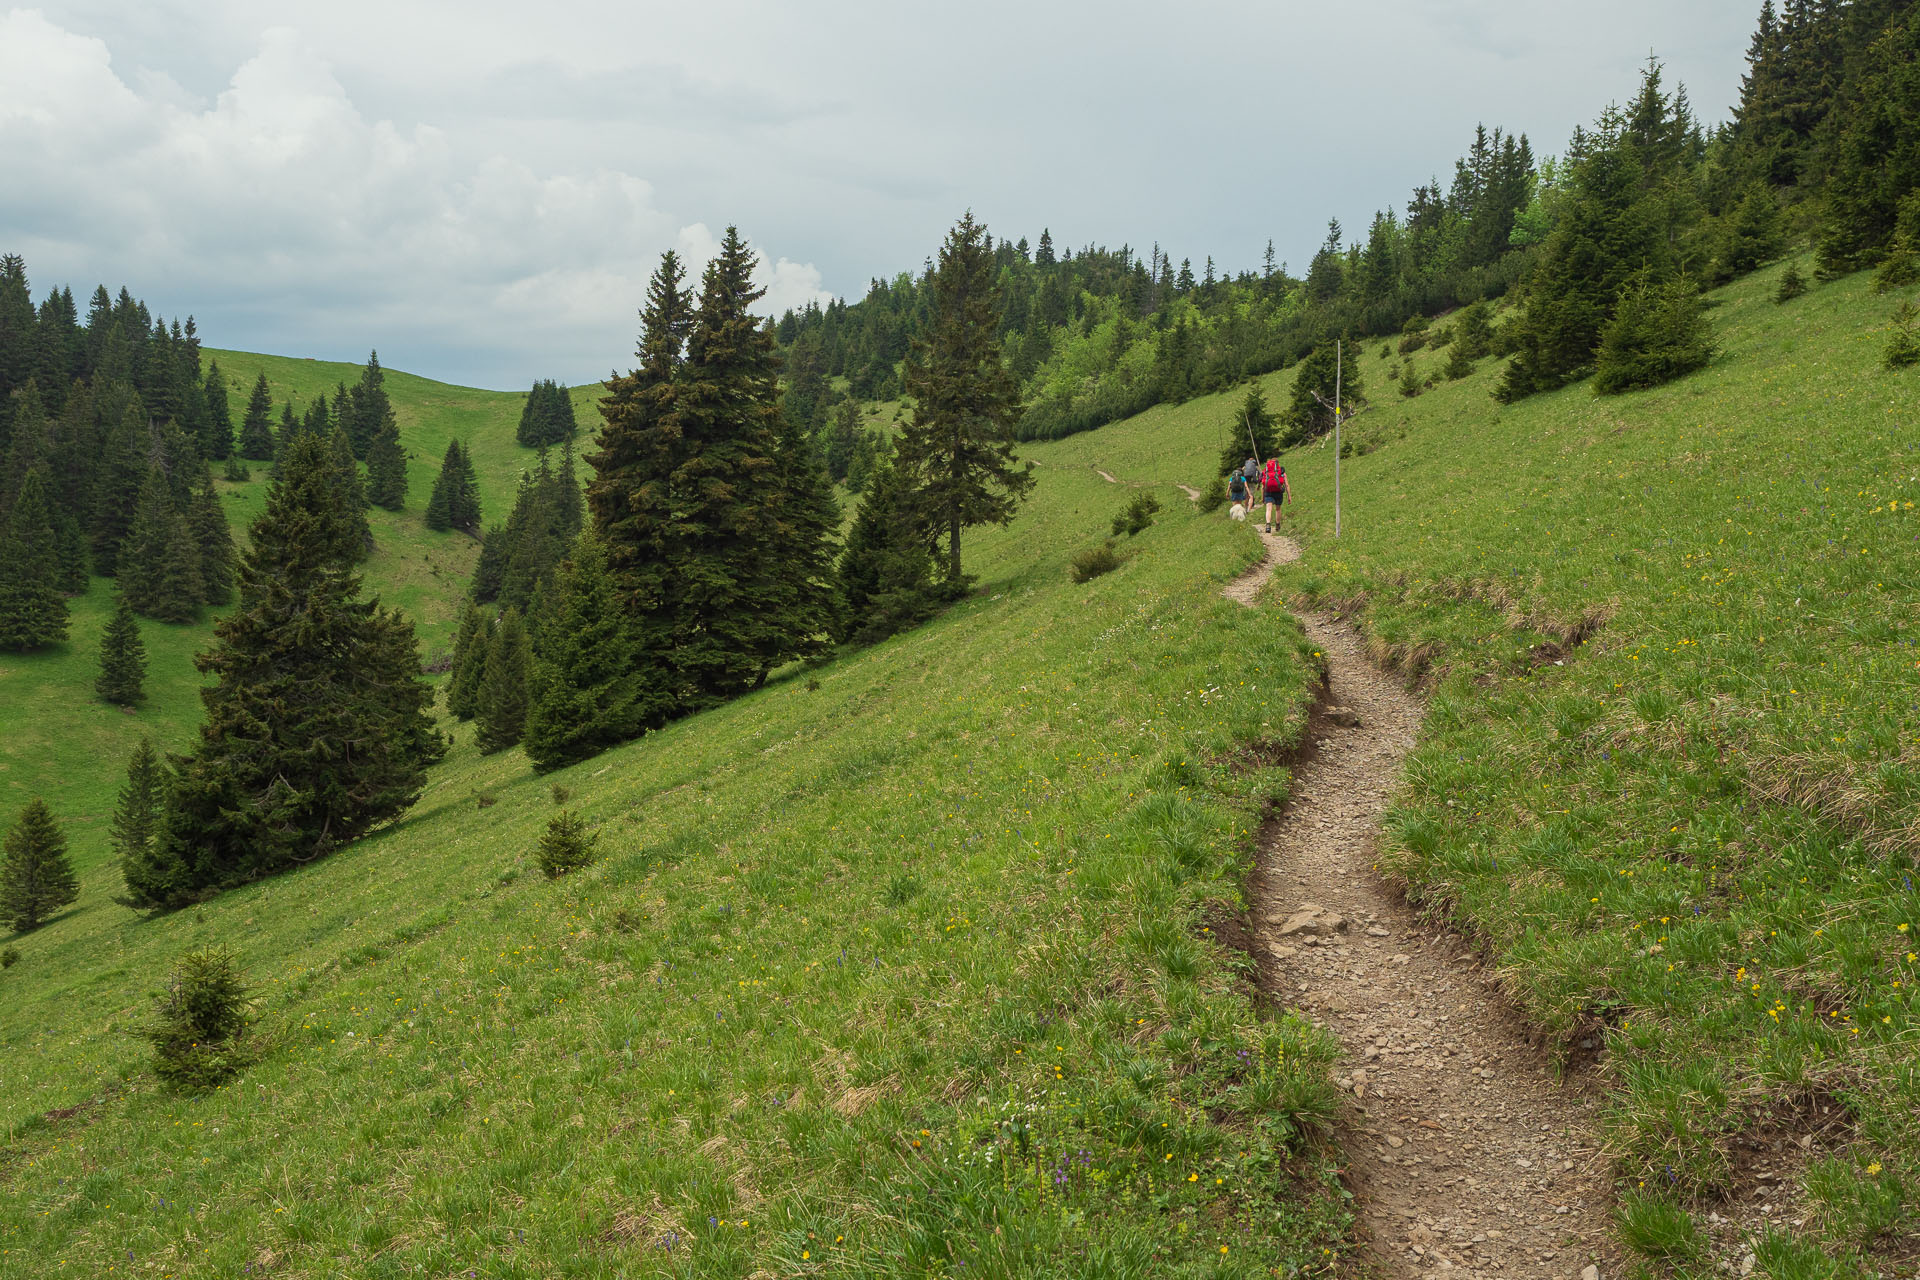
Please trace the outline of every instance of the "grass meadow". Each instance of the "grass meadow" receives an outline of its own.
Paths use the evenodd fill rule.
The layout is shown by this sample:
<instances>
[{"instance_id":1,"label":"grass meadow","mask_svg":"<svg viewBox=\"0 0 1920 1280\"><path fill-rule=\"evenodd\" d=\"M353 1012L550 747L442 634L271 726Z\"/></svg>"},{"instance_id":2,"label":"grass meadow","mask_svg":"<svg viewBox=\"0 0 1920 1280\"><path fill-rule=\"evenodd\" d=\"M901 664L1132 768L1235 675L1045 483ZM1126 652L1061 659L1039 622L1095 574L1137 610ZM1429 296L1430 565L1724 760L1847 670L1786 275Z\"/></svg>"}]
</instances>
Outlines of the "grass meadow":
<instances>
[{"instance_id":1,"label":"grass meadow","mask_svg":"<svg viewBox=\"0 0 1920 1280\"><path fill-rule=\"evenodd\" d=\"M1081 587L1068 580L1066 554L1100 537L1125 496L1084 466L1066 443L1015 525L969 539L981 591L924 629L840 659L571 769L536 780L519 751L483 759L463 740L403 822L308 869L151 922L111 904L113 869L90 848L77 909L19 943L23 959L0 978L7 1194L0 1206L0 1274L633 1276L638 1275L1253 1275L1324 1273L1342 1264L1352 1221L1324 1129L1335 1108L1328 1039L1298 1019L1255 1012L1246 962L1211 934L1234 911L1258 805L1285 789L1284 771L1238 772L1222 762L1252 739L1291 741L1301 733L1316 667L1296 625L1221 600L1219 585L1258 556L1252 536L1176 503L1127 546L1122 568ZM237 946L258 986L260 1060L230 1086L199 1100L162 1091L144 1071L145 1000L173 954L208 941ZM600 859L590 870L549 883L533 867L534 843L563 802L596 829Z\"/></svg>"}]
</instances>

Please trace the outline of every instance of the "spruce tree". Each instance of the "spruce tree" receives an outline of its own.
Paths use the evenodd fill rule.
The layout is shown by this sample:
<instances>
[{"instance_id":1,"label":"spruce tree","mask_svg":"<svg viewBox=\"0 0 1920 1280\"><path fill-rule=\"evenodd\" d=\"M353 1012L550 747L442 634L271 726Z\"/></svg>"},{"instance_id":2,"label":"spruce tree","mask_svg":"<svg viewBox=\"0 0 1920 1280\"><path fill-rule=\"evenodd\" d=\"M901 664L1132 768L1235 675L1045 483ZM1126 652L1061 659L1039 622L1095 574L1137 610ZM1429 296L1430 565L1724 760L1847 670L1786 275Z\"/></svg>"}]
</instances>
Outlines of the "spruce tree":
<instances>
[{"instance_id":1,"label":"spruce tree","mask_svg":"<svg viewBox=\"0 0 1920 1280\"><path fill-rule=\"evenodd\" d=\"M343 387L338 398L338 407L342 423L346 426L354 455L371 463L373 442L379 434L394 419L391 404L384 387L384 372L378 360L377 351L372 351L357 383L350 392Z\"/></svg>"},{"instance_id":2,"label":"spruce tree","mask_svg":"<svg viewBox=\"0 0 1920 1280\"><path fill-rule=\"evenodd\" d=\"M526 631L519 611L508 607L491 635L478 696L476 742L482 754L494 754L521 742L530 698L531 658Z\"/></svg>"},{"instance_id":3,"label":"spruce tree","mask_svg":"<svg viewBox=\"0 0 1920 1280\"><path fill-rule=\"evenodd\" d=\"M118 859L124 883L130 887L151 878L154 868L155 839L161 810L163 783L161 767L150 739L143 737L129 760L126 780L120 792L110 831L110 845ZM116 899L127 904L127 898Z\"/></svg>"},{"instance_id":4,"label":"spruce tree","mask_svg":"<svg viewBox=\"0 0 1920 1280\"><path fill-rule=\"evenodd\" d=\"M693 304L683 288L684 274L676 254L668 250L651 278L637 351L638 367L607 382L608 396L602 401L603 427L597 438L598 451L586 458L595 473L587 488L587 501L612 574L639 631L640 644L650 652L664 654L674 643L677 584L667 559L681 553L674 491L689 450L674 421L678 374L692 322ZM676 677L668 690L673 713L681 710L687 695Z\"/></svg>"},{"instance_id":5,"label":"spruce tree","mask_svg":"<svg viewBox=\"0 0 1920 1280\"><path fill-rule=\"evenodd\" d=\"M240 428L238 451L242 458L254 461L271 461L275 456L275 446L270 392L265 373L260 373L253 386Z\"/></svg>"},{"instance_id":6,"label":"spruce tree","mask_svg":"<svg viewBox=\"0 0 1920 1280\"><path fill-rule=\"evenodd\" d=\"M1693 285L1683 280L1656 286L1643 274L1629 285L1605 331L1598 353L1594 390L1599 394L1613 394L1660 385L1705 366L1716 352L1710 328Z\"/></svg>"},{"instance_id":7,"label":"spruce tree","mask_svg":"<svg viewBox=\"0 0 1920 1280\"><path fill-rule=\"evenodd\" d=\"M911 517L912 492L897 482L890 455L882 454L875 462L872 477L848 531L838 566L841 638L870 644L919 624L936 611L940 595L932 579L933 560L927 537Z\"/></svg>"},{"instance_id":8,"label":"spruce tree","mask_svg":"<svg viewBox=\"0 0 1920 1280\"><path fill-rule=\"evenodd\" d=\"M79 886L67 856L66 840L45 803L36 797L27 804L6 837L0 868L0 918L6 919L17 933L37 928L60 909L78 899Z\"/></svg>"},{"instance_id":9,"label":"spruce tree","mask_svg":"<svg viewBox=\"0 0 1920 1280\"><path fill-rule=\"evenodd\" d=\"M824 460L829 479L835 483L847 482L858 440L862 431L859 401L849 396L841 400L831 415Z\"/></svg>"},{"instance_id":10,"label":"spruce tree","mask_svg":"<svg viewBox=\"0 0 1920 1280\"><path fill-rule=\"evenodd\" d=\"M1347 411L1364 402L1364 385L1358 359L1341 359L1341 352L1332 341L1315 348L1300 364L1295 373L1289 406L1282 419L1286 429L1280 442L1282 447L1289 447L1317 438L1333 428L1332 405L1337 393ZM1411 377L1412 363L1409 359L1407 376ZM1347 349L1357 350L1348 342Z\"/></svg>"},{"instance_id":11,"label":"spruce tree","mask_svg":"<svg viewBox=\"0 0 1920 1280\"><path fill-rule=\"evenodd\" d=\"M216 359L209 363L201 390L204 412L201 422L201 437L198 443L202 458L219 462L227 459L234 450L234 430L226 383Z\"/></svg>"},{"instance_id":12,"label":"spruce tree","mask_svg":"<svg viewBox=\"0 0 1920 1280\"><path fill-rule=\"evenodd\" d=\"M124 595L117 596L115 612L102 633L100 661L101 670L95 686L98 697L109 703L130 707L144 699L143 685L146 672L146 654L136 618Z\"/></svg>"},{"instance_id":13,"label":"spruce tree","mask_svg":"<svg viewBox=\"0 0 1920 1280\"><path fill-rule=\"evenodd\" d=\"M353 557L356 562L364 560L374 547L374 540L367 517L368 503L348 432L344 424L336 423L326 434L334 493L342 513L352 530Z\"/></svg>"},{"instance_id":14,"label":"spruce tree","mask_svg":"<svg viewBox=\"0 0 1920 1280\"><path fill-rule=\"evenodd\" d=\"M156 467L151 469L141 492L132 528L119 556L119 582L125 599L137 614L176 624L195 620L204 595L200 549L185 520L174 506L171 491L164 474Z\"/></svg>"},{"instance_id":15,"label":"spruce tree","mask_svg":"<svg viewBox=\"0 0 1920 1280\"><path fill-rule=\"evenodd\" d=\"M986 230L968 212L949 233L927 287L929 314L925 338L916 340L907 362L904 386L914 401L913 414L896 445L895 474L916 492L916 517L931 535L946 537L945 589L951 594L965 589L961 555L961 530L978 524L1007 524L1034 483L1031 463L1015 465L1014 430L1020 411L1018 391L1003 363L997 333L998 292L993 256L986 244Z\"/></svg>"},{"instance_id":16,"label":"spruce tree","mask_svg":"<svg viewBox=\"0 0 1920 1280\"><path fill-rule=\"evenodd\" d=\"M0 533L0 651L29 651L60 643L66 638L68 607L63 594L60 551L40 469L27 472Z\"/></svg>"},{"instance_id":17,"label":"spruce tree","mask_svg":"<svg viewBox=\"0 0 1920 1280\"><path fill-rule=\"evenodd\" d=\"M198 551L202 586L201 599L205 604L218 607L228 604L232 597L235 551L228 522L218 494L209 476L193 496L189 524Z\"/></svg>"},{"instance_id":18,"label":"spruce tree","mask_svg":"<svg viewBox=\"0 0 1920 1280\"><path fill-rule=\"evenodd\" d=\"M422 680L412 625L404 616L359 598L359 581L352 571L353 526L334 493L337 478L327 442L305 431L293 437L240 562L238 607L216 625L213 646L195 661L214 682L201 693L207 716L193 750L176 764L149 873L128 881L130 903L160 909L311 861L404 812L420 794L428 767L443 756L446 744L431 724L432 688Z\"/></svg>"},{"instance_id":19,"label":"spruce tree","mask_svg":"<svg viewBox=\"0 0 1920 1280\"><path fill-rule=\"evenodd\" d=\"M840 593L835 569L842 515L817 453L802 425L788 420L781 427L776 456L779 479L779 498L768 510L774 552L756 568L761 585L753 595L785 631L787 642L777 661L817 659L827 653L839 628Z\"/></svg>"},{"instance_id":20,"label":"spruce tree","mask_svg":"<svg viewBox=\"0 0 1920 1280\"><path fill-rule=\"evenodd\" d=\"M426 513L427 527L438 530L458 529L477 536L480 530L481 518L477 481L468 455L458 440L451 440L448 446L431 494Z\"/></svg>"},{"instance_id":21,"label":"spruce tree","mask_svg":"<svg viewBox=\"0 0 1920 1280\"><path fill-rule=\"evenodd\" d=\"M408 484L405 454L401 446L396 421L390 409L375 429L367 447L367 497L373 504L388 510L398 511L404 508Z\"/></svg>"},{"instance_id":22,"label":"spruce tree","mask_svg":"<svg viewBox=\"0 0 1920 1280\"><path fill-rule=\"evenodd\" d=\"M93 561L96 571L105 576L117 576L120 547L130 532L149 473L153 469L154 441L139 397L130 397L122 414L105 440L96 489L96 499L91 531Z\"/></svg>"},{"instance_id":23,"label":"spruce tree","mask_svg":"<svg viewBox=\"0 0 1920 1280\"><path fill-rule=\"evenodd\" d=\"M651 670L607 568L604 550L590 534L579 540L560 572L535 658L534 691L525 724L525 750L538 772L546 772L586 758L638 736L665 720L657 672Z\"/></svg>"},{"instance_id":24,"label":"spruce tree","mask_svg":"<svg viewBox=\"0 0 1920 1280\"><path fill-rule=\"evenodd\" d=\"M478 605L469 602L464 610L454 646L447 689L448 712L461 721L471 720L477 712L479 693L491 636L491 629L486 615Z\"/></svg>"}]
</instances>

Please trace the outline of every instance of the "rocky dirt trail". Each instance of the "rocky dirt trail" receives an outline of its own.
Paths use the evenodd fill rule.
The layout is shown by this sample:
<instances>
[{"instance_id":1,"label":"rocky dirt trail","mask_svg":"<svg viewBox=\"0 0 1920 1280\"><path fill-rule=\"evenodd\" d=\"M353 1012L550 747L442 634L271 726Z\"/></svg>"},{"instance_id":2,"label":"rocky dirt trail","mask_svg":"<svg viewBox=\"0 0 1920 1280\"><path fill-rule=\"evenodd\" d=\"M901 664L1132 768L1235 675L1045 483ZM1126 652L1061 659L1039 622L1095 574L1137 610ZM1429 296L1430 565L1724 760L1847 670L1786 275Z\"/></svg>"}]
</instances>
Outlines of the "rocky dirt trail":
<instances>
[{"instance_id":1,"label":"rocky dirt trail","mask_svg":"<svg viewBox=\"0 0 1920 1280\"><path fill-rule=\"evenodd\" d=\"M1424 708L1399 682L1369 664L1357 633L1329 617L1301 614L1309 636L1328 662L1329 702L1312 724L1286 810L1265 829L1254 891L1254 929L1264 981L1270 993L1338 1036L1348 1053L1335 1078L1351 1099L1341 1139L1379 1275L1454 1280L1594 1280L1619 1273L1608 1225L1607 1167L1594 1136L1595 1091L1578 1076L1562 1079L1549 1054L1529 1044L1524 1027L1463 939L1421 926L1392 884L1375 870L1378 821L1420 725ZM1277 564L1300 558L1300 546L1287 537L1262 533L1269 559L1223 591L1250 608Z\"/></svg>"}]
</instances>

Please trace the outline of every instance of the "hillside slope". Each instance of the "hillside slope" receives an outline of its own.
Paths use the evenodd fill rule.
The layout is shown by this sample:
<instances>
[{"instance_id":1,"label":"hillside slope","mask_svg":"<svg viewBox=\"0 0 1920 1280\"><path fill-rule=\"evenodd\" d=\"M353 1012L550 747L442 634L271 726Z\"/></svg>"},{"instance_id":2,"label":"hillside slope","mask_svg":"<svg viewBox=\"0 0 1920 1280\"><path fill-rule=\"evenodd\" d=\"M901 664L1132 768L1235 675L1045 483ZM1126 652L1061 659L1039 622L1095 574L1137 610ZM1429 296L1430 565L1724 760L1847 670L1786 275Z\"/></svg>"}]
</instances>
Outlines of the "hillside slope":
<instances>
[{"instance_id":1,"label":"hillside slope","mask_svg":"<svg viewBox=\"0 0 1920 1280\"><path fill-rule=\"evenodd\" d=\"M1738 1231L1784 1223L1809 1257L1920 1256L1920 961L1920 892L1913 881L1920 817L1920 432L1920 374L1880 369L1892 299L1876 297L1866 275L1828 284L1782 308L1770 300L1782 263L1718 294L1712 315L1724 352L1706 371L1650 393L1596 399L1586 385L1501 408L1487 399L1498 362L1407 402L1390 388L1350 429L1357 449L1343 464L1344 536L1332 539L1330 448L1290 456L1306 559L1278 575L1280 590L1356 614L1380 658L1432 686L1428 728L1391 821L1389 859L1429 912L1488 939L1508 990L1578 1062L1593 1057L1613 1096L1608 1139L1620 1156L1628 1241L1689 1256L1710 1227L1732 1251ZM1794 1245L1761 1249L1762 1272L1797 1276ZM1419 372L1440 369L1447 352L1421 352ZM1695 1219L1674 1218L1653 1201L1691 1206Z\"/></svg>"},{"instance_id":2,"label":"hillside slope","mask_svg":"<svg viewBox=\"0 0 1920 1280\"><path fill-rule=\"evenodd\" d=\"M1315 1136L1333 1108L1325 1039L1298 1021L1256 1019L1234 955L1208 934L1237 898L1253 801L1284 786L1284 773L1209 764L1252 740L1297 738L1314 670L1297 629L1221 599L1219 585L1257 555L1249 535L1173 502L1119 571L1080 587L1066 577L1065 553L1101 534L1122 496L1087 468L1051 468L1018 521L970 541L981 592L926 628L769 688L567 771L536 780L518 751L483 759L461 746L405 821L309 869L149 923L109 904L99 866L77 910L24 941L0 1006L8 1192L0 1217L0 1274L42 1274L50 1258L87 1273L401 1275L870 1274L879 1269L1009 1275L1076 1254L1098 1273L1252 1275L1320 1264L1346 1246L1347 1201ZM224 1091L195 1102L156 1089L131 1031L168 959L205 941L235 945L260 984L264 1059ZM598 829L602 859L590 872L549 884L532 869L531 850L556 806L555 786Z\"/></svg>"}]
</instances>

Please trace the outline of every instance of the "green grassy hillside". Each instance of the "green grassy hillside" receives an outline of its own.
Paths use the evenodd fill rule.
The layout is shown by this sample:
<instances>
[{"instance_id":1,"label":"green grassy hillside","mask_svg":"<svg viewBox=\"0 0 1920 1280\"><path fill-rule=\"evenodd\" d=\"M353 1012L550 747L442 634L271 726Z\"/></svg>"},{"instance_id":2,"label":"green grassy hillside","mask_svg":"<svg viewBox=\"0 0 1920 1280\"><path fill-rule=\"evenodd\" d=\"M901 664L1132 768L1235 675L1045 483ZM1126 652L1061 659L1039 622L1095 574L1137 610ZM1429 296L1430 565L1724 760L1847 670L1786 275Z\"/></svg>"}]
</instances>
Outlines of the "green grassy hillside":
<instances>
[{"instance_id":1,"label":"green grassy hillside","mask_svg":"<svg viewBox=\"0 0 1920 1280\"><path fill-rule=\"evenodd\" d=\"M1563 1043L1601 1036L1623 1187L1699 1206L1754 1198L1735 1156L1743 1138L1809 1135L1803 1234L1836 1258L1867 1248L1910 1259L1920 1248L1920 892L1914 881L1920 814L1920 375L1883 373L1878 362L1892 305L1860 275L1778 308L1770 297L1782 264L1716 295L1722 355L1708 370L1654 392L1599 400L1584 385L1501 409L1487 399L1498 362L1409 402L1390 389L1352 429L1363 454L1343 463L1344 537L1331 539L1331 450L1305 449L1288 459L1309 557L1279 577L1279 590L1356 611L1380 655L1432 683L1432 715L1392 822L1391 859L1429 909L1488 938L1509 989ZM1420 354L1422 371L1445 363L1440 352Z\"/></svg>"},{"instance_id":2,"label":"green grassy hillside","mask_svg":"<svg viewBox=\"0 0 1920 1280\"><path fill-rule=\"evenodd\" d=\"M1250 535L1176 504L1120 570L1081 587L1067 580L1065 554L1101 534L1123 496L1062 449L1015 526L969 543L982 591L927 628L772 687L570 770L535 780L519 752L483 759L461 746L404 822L309 869L149 923L109 903L110 869L94 861L78 909L24 941L0 1003L8 1193L0 1214L0 1274L41 1275L51 1260L90 1273L357 1275L869 1274L885 1269L1005 1276L1066 1256L1103 1275L1254 1274L1324 1265L1347 1241L1347 1203L1314 1136L1332 1108L1325 1039L1299 1022L1255 1017L1239 960L1209 930L1231 915L1254 802L1285 778L1210 764L1247 740L1297 738L1313 670L1296 626L1222 601L1218 586L1257 555ZM238 946L260 986L264 1059L228 1088L196 1102L157 1089L132 1031L168 958L212 940ZM598 830L603 859L589 872L551 884L532 869L531 849L556 807L556 784Z\"/></svg>"},{"instance_id":3,"label":"green grassy hillside","mask_svg":"<svg viewBox=\"0 0 1920 1280\"><path fill-rule=\"evenodd\" d=\"M144 733L163 749L182 749L200 721L199 677L191 658L210 641L214 614L195 624L140 623L148 657L147 701L131 714L93 699L100 635L113 612L114 586L110 579L95 578L88 593L73 601L68 643L45 653L0 656L0 820L7 821L27 799L39 794L66 826L78 864L91 871L106 858L106 834L127 756ZM506 518L519 474L537 455L513 443L523 395L456 387L389 370L386 383L409 458L409 495L403 512L369 511L377 547L362 570L368 589L413 617L425 653L450 648L460 602L478 553L477 541L461 533L435 533L424 526L424 510L447 441L457 434L471 449L488 522ZM228 351L208 351L230 383L230 400L243 407L256 377L265 372L277 404L291 396L297 408L359 377L358 366ZM238 485L217 481L238 544L265 501L267 465L251 464L252 480ZM576 415L587 438L597 428L597 384L573 390Z\"/></svg>"}]
</instances>

